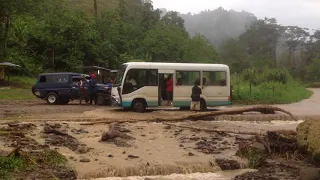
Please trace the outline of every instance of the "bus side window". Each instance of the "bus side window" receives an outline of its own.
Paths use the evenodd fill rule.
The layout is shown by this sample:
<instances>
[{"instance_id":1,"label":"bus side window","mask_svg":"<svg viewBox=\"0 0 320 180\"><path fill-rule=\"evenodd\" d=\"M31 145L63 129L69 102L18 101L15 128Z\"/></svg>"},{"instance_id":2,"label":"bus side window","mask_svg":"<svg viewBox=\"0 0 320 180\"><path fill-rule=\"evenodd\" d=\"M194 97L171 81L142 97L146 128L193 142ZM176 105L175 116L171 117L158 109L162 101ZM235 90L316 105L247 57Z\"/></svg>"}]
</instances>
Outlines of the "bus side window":
<instances>
[{"instance_id":1,"label":"bus side window","mask_svg":"<svg viewBox=\"0 0 320 180\"><path fill-rule=\"evenodd\" d=\"M158 71L156 70L146 70L146 78L145 76L146 80L146 86L158 86Z\"/></svg>"},{"instance_id":2,"label":"bus side window","mask_svg":"<svg viewBox=\"0 0 320 180\"><path fill-rule=\"evenodd\" d=\"M203 81L205 78L206 84L204 85L209 86L225 86L227 85L226 80L226 72L222 71L204 71L203 74Z\"/></svg>"},{"instance_id":3,"label":"bus side window","mask_svg":"<svg viewBox=\"0 0 320 180\"><path fill-rule=\"evenodd\" d=\"M176 85L182 84L180 85L184 86L194 86L194 81L195 83L196 79L200 78L200 71L176 71L177 73L176 72L177 76L176 74L177 83L180 83Z\"/></svg>"}]
</instances>

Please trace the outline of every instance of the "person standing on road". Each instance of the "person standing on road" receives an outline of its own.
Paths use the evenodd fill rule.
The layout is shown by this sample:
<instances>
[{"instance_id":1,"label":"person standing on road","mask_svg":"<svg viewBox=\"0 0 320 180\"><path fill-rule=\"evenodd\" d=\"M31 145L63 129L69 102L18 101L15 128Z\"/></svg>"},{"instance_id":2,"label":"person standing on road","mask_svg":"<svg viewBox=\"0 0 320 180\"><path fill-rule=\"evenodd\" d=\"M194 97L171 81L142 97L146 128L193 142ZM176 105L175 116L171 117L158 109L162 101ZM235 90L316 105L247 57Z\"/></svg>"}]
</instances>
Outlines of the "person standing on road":
<instances>
[{"instance_id":1,"label":"person standing on road","mask_svg":"<svg viewBox=\"0 0 320 180\"><path fill-rule=\"evenodd\" d=\"M88 95L85 85L86 87L87 82L85 78L86 77L81 77L80 81L78 83L79 88L80 92L80 106L82 103L83 98L87 104L88 100L87 102Z\"/></svg>"},{"instance_id":2,"label":"person standing on road","mask_svg":"<svg viewBox=\"0 0 320 180\"><path fill-rule=\"evenodd\" d=\"M200 100L201 100L200 96L202 93L202 91L200 87L199 88L200 83L200 79L198 78L195 82L193 89L192 87L192 92L191 97L192 101L191 103L190 110L195 111L201 110L200 109Z\"/></svg>"},{"instance_id":3,"label":"person standing on road","mask_svg":"<svg viewBox=\"0 0 320 180\"><path fill-rule=\"evenodd\" d=\"M170 106L172 105L173 95L173 79L172 74L169 74L168 77L166 89L167 95L167 105Z\"/></svg>"},{"instance_id":4,"label":"person standing on road","mask_svg":"<svg viewBox=\"0 0 320 180\"><path fill-rule=\"evenodd\" d=\"M94 105L92 103L93 99L95 104L96 103L95 96L95 91L96 83L95 78L96 78L95 74L91 74L89 82L89 86L88 88L90 101L90 105Z\"/></svg>"}]
</instances>

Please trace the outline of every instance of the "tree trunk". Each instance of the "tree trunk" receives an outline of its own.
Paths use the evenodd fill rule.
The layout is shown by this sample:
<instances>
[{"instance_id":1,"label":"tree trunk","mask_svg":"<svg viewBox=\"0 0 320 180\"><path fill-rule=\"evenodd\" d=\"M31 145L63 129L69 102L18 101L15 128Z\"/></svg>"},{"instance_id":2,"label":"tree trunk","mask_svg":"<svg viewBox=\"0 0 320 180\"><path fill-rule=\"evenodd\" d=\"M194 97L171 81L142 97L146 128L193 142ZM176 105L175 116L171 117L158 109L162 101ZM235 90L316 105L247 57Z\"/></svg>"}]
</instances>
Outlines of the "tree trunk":
<instances>
[{"instance_id":1,"label":"tree trunk","mask_svg":"<svg viewBox=\"0 0 320 180\"><path fill-rule=\"evenodd\" d=\"M96 17L98 17L98 13L97 0L93 0L94 2L94 12Z\"/></svg>"},{"instance_id":2,"label":"tree trunk","mask_svg":"<svg viewBox=\"0 0 320 180\"><path fill-rule=\"evenodd\" d=\"M53 45L52 50L52 64L54 68L55 65L55 50Z\"/></svg>"},{"instance_id":3,"label":"tree trunk","mask_svg":"<svg viewBox=\"0 0 320 180\"><path fill-rule=\"evenodd\" d=\"M291 119L297 120L291 113L283 109L276 107L265 105L260 105L262 106L257 106L241 108L235 108L218 111L201 113L197 113L186 116L177 117L165 118L157 118L154 120L150 120L153 121L159 122L164 121L181 121L189 119L190 120L198 120L202 118L210 116L229 115L241 114L247 112L259 112L265 114L275 114L275 110L276 111L282 112L291 116L293 118Z\"/></svg>"},{"instance_id":4,"label":"tree trunk","mask_svg":"<svg viewBox=\"0 0 320 180\"><path fill-rule=\"evenodd\" d=\"M1 43L0 47L1 45L0 54L0 61L4 61L7 57L7 42L9 30L10 22L10 16L7 16L5 19L4 25L5 27L3 37L2 36L0 43Z\"/></svg>"},{"instance_id":5,"label":"tree trunk","mask_svg":"<svg viewBox=\"0 0 320 180\"><path fill-rule=\"evenodd\" d=\"M289 51L288 59L288 63L290 63L292 67L291 55L292 57L292 48L290 46L288 51Z\"/></svg>"},{"instance_id":6,"label":"tree trunk","mask_svg":"<svg viewBox=\"0 0 320 180\"><path fill-rule=\"evenodd\" d=\"M273 67L276 68L277 68L277 51L276 44L274 44L273 47L273 57L274 63Z\"/></svg>"}]
</instances>

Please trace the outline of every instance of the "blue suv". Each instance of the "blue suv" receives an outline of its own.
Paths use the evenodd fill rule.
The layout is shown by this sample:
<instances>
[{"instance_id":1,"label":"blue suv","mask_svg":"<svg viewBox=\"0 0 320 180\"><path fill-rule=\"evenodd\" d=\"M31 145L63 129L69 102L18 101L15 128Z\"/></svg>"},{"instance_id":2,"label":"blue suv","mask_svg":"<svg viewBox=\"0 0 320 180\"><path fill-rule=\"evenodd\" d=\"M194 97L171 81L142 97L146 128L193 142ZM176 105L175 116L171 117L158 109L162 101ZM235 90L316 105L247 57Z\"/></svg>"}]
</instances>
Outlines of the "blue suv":
<instances>
[{"instance_id":1,"label":"blue suv","mask_svg":"<svg viewBox=\"0 0 320 180\"><path fill-rule=\"evenodd\" d=\"M75 100L80 98L80 92L78 83L83 75L79 73L65 72L61 72L59 73L49 73L39 74L37 79L37 83L32 88L32 92L35 96L39 98L47 101L47 104L53 105L54 104L68 104L70 100ZM95 98L95 104L101 105L110 104L111 89L106 86L108 85L101 84L97 84L95 90L96 97Z\"/></svg>"}]
</instances>

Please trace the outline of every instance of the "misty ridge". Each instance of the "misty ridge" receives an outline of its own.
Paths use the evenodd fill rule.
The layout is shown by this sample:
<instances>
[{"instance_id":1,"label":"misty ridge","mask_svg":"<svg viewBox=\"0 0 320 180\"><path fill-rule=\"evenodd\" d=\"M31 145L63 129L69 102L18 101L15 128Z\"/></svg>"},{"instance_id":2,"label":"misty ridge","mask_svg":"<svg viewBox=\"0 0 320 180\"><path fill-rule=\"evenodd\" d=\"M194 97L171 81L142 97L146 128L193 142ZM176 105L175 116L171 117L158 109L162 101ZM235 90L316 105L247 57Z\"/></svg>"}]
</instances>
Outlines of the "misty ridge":
<instances>
[{"instance_id":1,"label":"misty ridge","mask_svg":"<svg viewBox=\"0 0 320 180\"><path fill-rule=\"evenodd\" d=\"M183 18L185 22L184 23L186 30L193 36L197 34L200 34L204 36L213 44L219 46L222 42L227 40L231 38L238 38L241 34L245 32L248 27L254 22L258 20L256 16L253 14L245 11L239 12L232 10L226 10L220 7L214 10L208 10L202 11L197 14L190 14L192 13L183 14L179 13L179 16ZM162 14L163 16L168 12L167 9L161 8Z\"/></svg>"},{"instance_id":2,"label":"misty ridge","mask_svg":"<svg viewBox=\"0 0 320 180\"><path fill-rule=\"evenodd\" d=\"M275 18L269 18L259 19L252 13L244 11L239 12L232 10L227 10L222 7L220 7L214 10L205 10L195 14L190 13L184 14L178 12L178 14L184 21L184 25L186 29L191 36L202 35L212 43L216 48L220 58L224 57L227 59L232 59L227 63L238 62L243 58L243 63L246 63L245 57L248 59L256 57L247 64L249 66L253 64L260 66L260 65L272 67L284 67L288 69L294 69L298 68L302 69L312 63L313 59L319 55L320 51L319 38L320 40L320 31L303 27L293 26L284 26L279 24ZM161 16L165 16L169 11L165 8L160 9L162 13ZM237 57L232 57L232 53L237 54ZM269 61L271 58L273 62Z\"/></svg>"}]
</instances>

